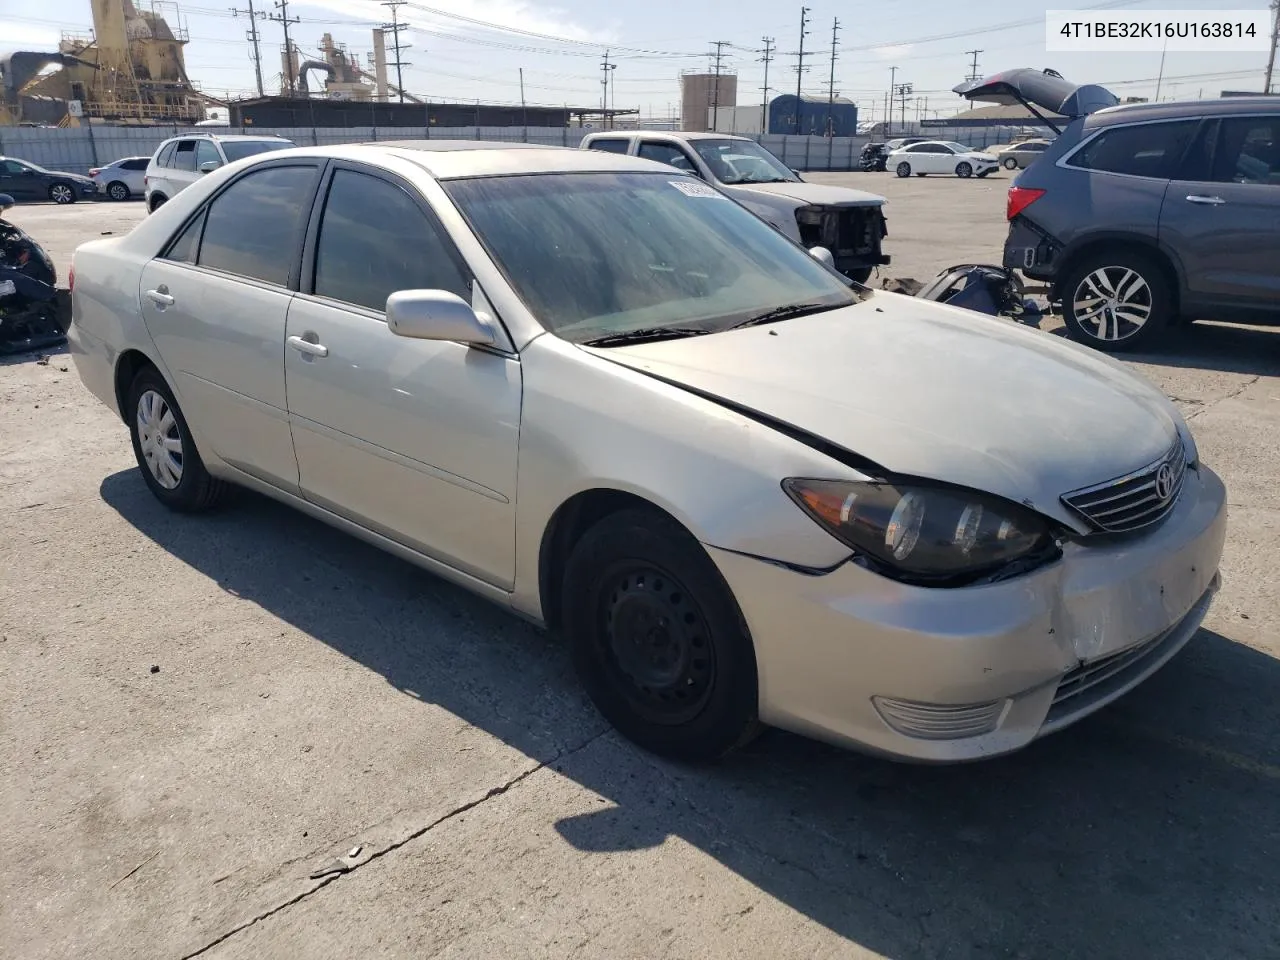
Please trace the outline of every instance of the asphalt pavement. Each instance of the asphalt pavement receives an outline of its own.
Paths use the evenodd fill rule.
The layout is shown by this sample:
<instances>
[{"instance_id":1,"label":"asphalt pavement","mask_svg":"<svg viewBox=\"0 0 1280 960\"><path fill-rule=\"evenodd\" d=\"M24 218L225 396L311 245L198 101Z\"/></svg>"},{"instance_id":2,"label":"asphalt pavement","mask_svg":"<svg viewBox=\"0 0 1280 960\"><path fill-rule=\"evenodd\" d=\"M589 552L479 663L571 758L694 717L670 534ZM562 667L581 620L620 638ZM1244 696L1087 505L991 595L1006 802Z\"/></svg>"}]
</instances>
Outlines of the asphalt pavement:
<instances>
[{"instance_id":1,"label":"asphalt pavement","mask_svg":"<svg viewBox=\"0 0 1280 960\"><path fill-rule=\"evenodd\" d=\"M3 359L0 369L0 881L0 956L36 960L75 957L739 958L1272 958L1280 955L1280 662L1280 330L1196 324L1158 354L1129 358L1188 414L1203 457L1228 483L1231 515L1222 592L1192 645L1144 686L1111 708L1010 758L957 767L908 767L771 732L723 764L694 768L652 759L612 733L581 694L561 643L454 587L275 503L244 493L214 515L179 517L160 508L137 474L124 425L85 391L66 353ZM998 260L1007 181L827 174L811 178L878 190L889 196L891 276L924 280L951 263ZM76 243L125 230L144 215L137 203L21 207L8 215L49 247L62 275Z\"/></svg>"}]
</instances>

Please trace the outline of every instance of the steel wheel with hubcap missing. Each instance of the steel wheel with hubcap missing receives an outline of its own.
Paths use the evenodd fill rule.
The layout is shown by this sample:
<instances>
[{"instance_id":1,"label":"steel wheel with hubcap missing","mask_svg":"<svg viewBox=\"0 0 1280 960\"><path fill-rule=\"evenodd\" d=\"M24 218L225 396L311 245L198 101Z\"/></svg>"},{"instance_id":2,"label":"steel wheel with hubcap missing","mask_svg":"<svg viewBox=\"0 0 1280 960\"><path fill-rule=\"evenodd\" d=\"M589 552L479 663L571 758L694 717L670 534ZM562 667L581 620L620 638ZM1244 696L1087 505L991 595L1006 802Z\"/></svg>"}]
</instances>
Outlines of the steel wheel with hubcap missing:
<instances>
[{"instance_id":1,"label":"steel wheel with hubcap missing","mask_svg":"<svg viewBox=\"0 0 1280 960\"><path fill-rule=\"evenodd\" d=\"M226 484L208 473L194 443L182 412L166 382L155 368L147 365L138 372L129 391L129 407L133 412L130 431L136 459L150 490L163 503L173 509L187 512L208 509L220 499Z\"/></svg>"},{"instance_id":2,"label":"steel wheel with hubcap missing","mask_svg":"<svg viewBox=\"0 0 1280 960\"><path fill-rule=\"evenodd\" d=\"M623 735L650 751L683 759L713 759L747 741L756 730L757 683L754 650L731 592L703 547L684 528L659 511L635 507L610 514L586 531L573 549L564 570L560 609L579 677L597 708Z\"/></svg>"},{"instance_id":3,"label":"steel wheel with hubcap missing","mask_svg":"<svg viewBox=\"0 0 1280 960\"><path fill-rule=\"evenodd\" d=\"M49 198L54 202L60 204L69 204L75 202L75 191L68 185L59 183L54 185L49 188Z\"/></svg>"}]
</instances>

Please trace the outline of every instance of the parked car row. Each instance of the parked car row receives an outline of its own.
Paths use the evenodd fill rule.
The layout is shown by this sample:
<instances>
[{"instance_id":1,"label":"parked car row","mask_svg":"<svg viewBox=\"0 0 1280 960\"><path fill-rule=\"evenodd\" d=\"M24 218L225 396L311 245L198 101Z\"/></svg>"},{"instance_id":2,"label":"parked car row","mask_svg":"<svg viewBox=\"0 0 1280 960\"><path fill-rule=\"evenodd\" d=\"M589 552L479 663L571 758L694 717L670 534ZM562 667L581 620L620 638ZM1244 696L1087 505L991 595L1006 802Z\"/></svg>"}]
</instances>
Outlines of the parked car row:
<instances>
[{"instance_id":1,"label":"parked car row","mask_svg":"<svg viewBox=\"0 0 1280 960\"><path fill-rule=\"evenodd\" d=\"M746 742L764 723L897 757L951 762L1006 754L1089 715L1142 682L1189 642L1218 588L1227 496L1173 403L1147 380L1083 347L1017 324L856 284L837 271L831 250L804 247L853 194L810 186L734 139L677 138L687 170L643 156L646 133L621 143L579 150L445 140L275 150L195 176L127 235L86 242L73 256L71 350L82 381L128 428L142 477L158 501L179 512L211 508L230 484L253 488L367 540L565 635L583 685L605 718L642 747L681 758L714 758ZM730 185L787 200L786 206L729 197Z\"/></svg>"}]
</instances>

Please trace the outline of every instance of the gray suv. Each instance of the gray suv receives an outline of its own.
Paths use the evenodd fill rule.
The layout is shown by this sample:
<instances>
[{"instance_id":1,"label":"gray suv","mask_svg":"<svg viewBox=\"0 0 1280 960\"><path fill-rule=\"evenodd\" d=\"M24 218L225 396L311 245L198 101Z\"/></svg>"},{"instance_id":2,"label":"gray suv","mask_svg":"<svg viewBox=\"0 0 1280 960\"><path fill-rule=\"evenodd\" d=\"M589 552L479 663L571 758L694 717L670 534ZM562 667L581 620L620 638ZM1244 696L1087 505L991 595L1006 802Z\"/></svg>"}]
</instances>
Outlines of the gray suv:
<instances>
[{"instance_id":1,"label":"gray suv","mask_svg":"<svg viewBox=\"0 0 1280 960\"><path fill-rule=\"evenodd\" d=\"M1174 322L1201 318L1250 323L1280 323L1280 98L1258 96L1189 102L1118 105L1115 96L1100 87L1073 85L1054 72L1020 69L958 86L955 91L972 100L1024 104L1057 130L1057 118L1068 118L1061 134L1036 162L1017 176L1009 190L1004 264L1049 284L1072 338L1110 352L1151 345Z\"/></svg>"}]
</instances>

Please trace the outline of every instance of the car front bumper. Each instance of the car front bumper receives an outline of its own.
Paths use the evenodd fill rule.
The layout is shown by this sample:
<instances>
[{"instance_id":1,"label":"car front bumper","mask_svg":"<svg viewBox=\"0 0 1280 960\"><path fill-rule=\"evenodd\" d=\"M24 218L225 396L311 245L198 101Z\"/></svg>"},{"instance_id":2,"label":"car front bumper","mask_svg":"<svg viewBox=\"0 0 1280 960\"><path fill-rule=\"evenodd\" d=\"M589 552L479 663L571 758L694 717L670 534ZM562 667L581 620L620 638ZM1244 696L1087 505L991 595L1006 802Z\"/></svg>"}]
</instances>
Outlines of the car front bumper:
<instances>
[{"instance_id":1,"label":"car front bumper","mask_svg":"<svg viewBox=\"0 0 1280 960\"><path fill-rule=\"evenodd\" d=\"M896 583L850 562L819 576L709 546L708 550L737 598L753 638L758 665L760 718L766 723L847 746L917 761L951 762L981 759L1014 751L1097 710L1142 682L1182 648L1197 630L1220 583L1218 568L1225 538L1226 500L1223 483L1202 465L1189 473L1177 506L1160 525L1126 541L1068 542L1059 561L1024 576L993 584L955 589L920 588Z\"/></svg>"}]
</instances>

